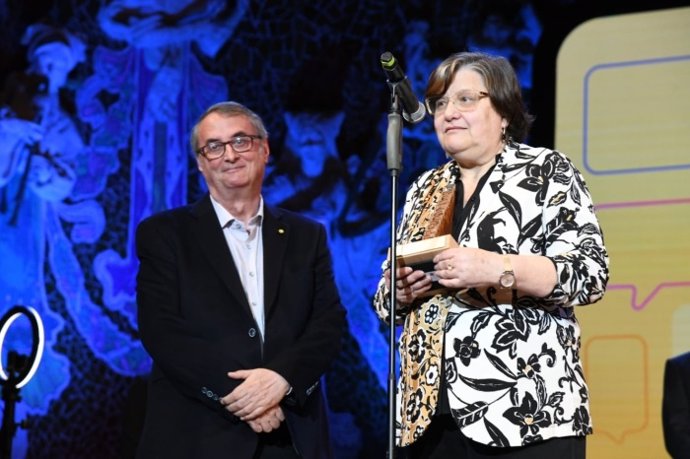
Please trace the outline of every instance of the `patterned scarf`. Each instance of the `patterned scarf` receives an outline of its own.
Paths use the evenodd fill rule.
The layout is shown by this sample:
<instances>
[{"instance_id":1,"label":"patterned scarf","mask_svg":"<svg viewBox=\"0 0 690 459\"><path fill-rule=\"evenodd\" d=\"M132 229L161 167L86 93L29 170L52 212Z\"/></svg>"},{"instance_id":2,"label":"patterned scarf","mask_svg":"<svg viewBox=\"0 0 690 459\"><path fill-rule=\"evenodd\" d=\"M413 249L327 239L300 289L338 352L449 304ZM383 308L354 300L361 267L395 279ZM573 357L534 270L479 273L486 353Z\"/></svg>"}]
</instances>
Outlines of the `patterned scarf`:
<instances>
[{"instance_id":1,"label":"patterned scarf","mask_svg":"<svg viewBox=\"0 0 690 459\"><path fill-rule=\"evenodd\" d=\"M417 301L406 317L400 341L401 369L397 397L402 422L396 426L399 444L404 447L418 439L430 423L437 406L443 355L443 328L451 300L447 295L439 294ZM440 213L445 214L440 220L445 220L447 214L440 209L445 204L449 189L454 197L455 184L461 175L456 161L450 161L429 174L416 189L411 189L410 207L398 232L398 243L402 244L438 236L438 228L448 224L433 218ZM451 205L450 214L451 224L453 209Z\"/></svg>"}]
</instances>

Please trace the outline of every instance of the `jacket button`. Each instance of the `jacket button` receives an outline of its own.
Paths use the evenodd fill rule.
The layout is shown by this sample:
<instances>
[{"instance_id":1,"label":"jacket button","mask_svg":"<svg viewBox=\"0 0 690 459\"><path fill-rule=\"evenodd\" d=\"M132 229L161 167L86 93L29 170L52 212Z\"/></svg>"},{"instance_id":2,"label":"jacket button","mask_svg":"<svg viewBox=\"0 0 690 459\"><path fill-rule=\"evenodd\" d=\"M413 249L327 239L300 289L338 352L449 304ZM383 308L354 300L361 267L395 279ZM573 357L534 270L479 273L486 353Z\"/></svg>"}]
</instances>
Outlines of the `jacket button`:
<instances>
[{"instance_id":1,"label":"jacket button","mask_svg":"<svg viewBox=\"0 0 690 459\"><path fill-rule=\"evenodd\" d=\"M255 328L250 328L248 331L248 336L252 338L254 338L256 336L256 332Z\"/></svg>"}]
</instances>

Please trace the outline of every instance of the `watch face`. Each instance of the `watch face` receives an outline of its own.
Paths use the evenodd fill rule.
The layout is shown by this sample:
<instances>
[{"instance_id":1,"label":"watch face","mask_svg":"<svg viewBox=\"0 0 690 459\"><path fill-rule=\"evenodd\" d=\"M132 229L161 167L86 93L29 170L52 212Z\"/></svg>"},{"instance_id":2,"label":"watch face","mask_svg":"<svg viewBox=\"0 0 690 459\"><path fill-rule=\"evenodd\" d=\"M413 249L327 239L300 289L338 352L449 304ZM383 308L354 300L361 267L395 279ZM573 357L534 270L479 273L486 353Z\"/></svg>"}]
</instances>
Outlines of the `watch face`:
<instances>
[{"instance_id":1,"label":"watch face","mask_svg":"<svg viewBox=\"0 0 690 459\"><path fill-rule=\"evenodd\" d=\"M502 273L499 278L499 284L500 288L507 289L512 288L515 283L515 277L510 260L509 255L503 254L503 261L504 269Z\"/></svg>"},{"instance_id":2,"label":"watch face","mask_svg":"<svg viewBox=\"0 0 690 459\"><path fill-rule=\"evenodd\" d=\"M506 288L510 288L514 285L515 279L514 274L511 272L504 272L501 276L499 280L499 283L501 287Z\"/></svg>"}]
</instances>

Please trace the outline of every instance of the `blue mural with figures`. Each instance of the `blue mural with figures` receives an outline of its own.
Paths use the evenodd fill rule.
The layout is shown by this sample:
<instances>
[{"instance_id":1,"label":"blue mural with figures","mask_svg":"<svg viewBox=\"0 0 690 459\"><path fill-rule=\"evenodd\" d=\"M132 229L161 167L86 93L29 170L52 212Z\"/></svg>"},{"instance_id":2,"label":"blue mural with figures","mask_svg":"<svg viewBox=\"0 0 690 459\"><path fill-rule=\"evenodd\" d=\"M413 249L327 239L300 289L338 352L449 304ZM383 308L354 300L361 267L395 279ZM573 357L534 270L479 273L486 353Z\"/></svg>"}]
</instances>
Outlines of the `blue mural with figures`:
<instances>
[{"instance_id":1,"label":"blue mural with figures","mask_svg":"<svg viewBox=\"0 0 690 459\"><path fill-rule=\"evenodd\" d=\"M138 223L149 214L197 200L206 190L189 147L189 129L206 107L220 100L238 100L261 114L269 129L272 155L265 182L265 201L303 213L325 224L334 256L336 279L350 322L342 353L324 379L337 457L383 457L387 442L388 329L375 316L371 301L389 243L390 177L386 164L386 117L390 94L378 60L383 51L392 51L404 65L413 88L421 96L430 70L451 52L467 49L487 50L507 56L518 70L529 101L533 96L533 58L543 32L543 16L557 5L571 6L576 2L474 1L324 1L304 2L274 1L166 0L0 1L0 217L0 315L16 305L30 305L38 311L45 325L46 347L37 373L21 390L15 418L28 421L13 437L13 458L90 458L131 457L143 413L143 384L152 365L138 338L136 318L134 232ZM443 161L430 120L405 126L400 198L413 177ZM3 343L3 362L11 349L26 354L31 345L30 324L17 320Z\"/></svg>"}]
</instances>

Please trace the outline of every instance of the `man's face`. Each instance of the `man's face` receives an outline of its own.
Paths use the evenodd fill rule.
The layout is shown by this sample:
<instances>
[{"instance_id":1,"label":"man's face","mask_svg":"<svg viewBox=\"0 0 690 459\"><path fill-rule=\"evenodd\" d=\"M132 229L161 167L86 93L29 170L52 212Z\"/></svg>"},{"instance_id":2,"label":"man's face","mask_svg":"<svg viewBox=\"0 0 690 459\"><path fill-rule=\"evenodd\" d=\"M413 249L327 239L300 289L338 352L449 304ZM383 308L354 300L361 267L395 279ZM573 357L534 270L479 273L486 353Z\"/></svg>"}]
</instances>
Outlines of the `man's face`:
<instances>
[{"instance_id":1,"label":"man's face","mask_svg":"<svg viewBox=\"0 0 690 459\"><path fill-rule=\"evenodd\" d=\"M240 153L235 152L230 144L225 146L225 153L220 157L209 160L203 155L197 155L198 166L207 183L209 190L214 197L219 198L230 193L249 193L249 197L260 195L266 165L270 153L267 139L253 139L251 146L248 150ZM198 127L198 148L202 147L212 142L228 142L234 137L242 135L260 135L247 117L241 115L228 117L215 113L211 113L201 121Z\"/></svg>"}]
</instances>

